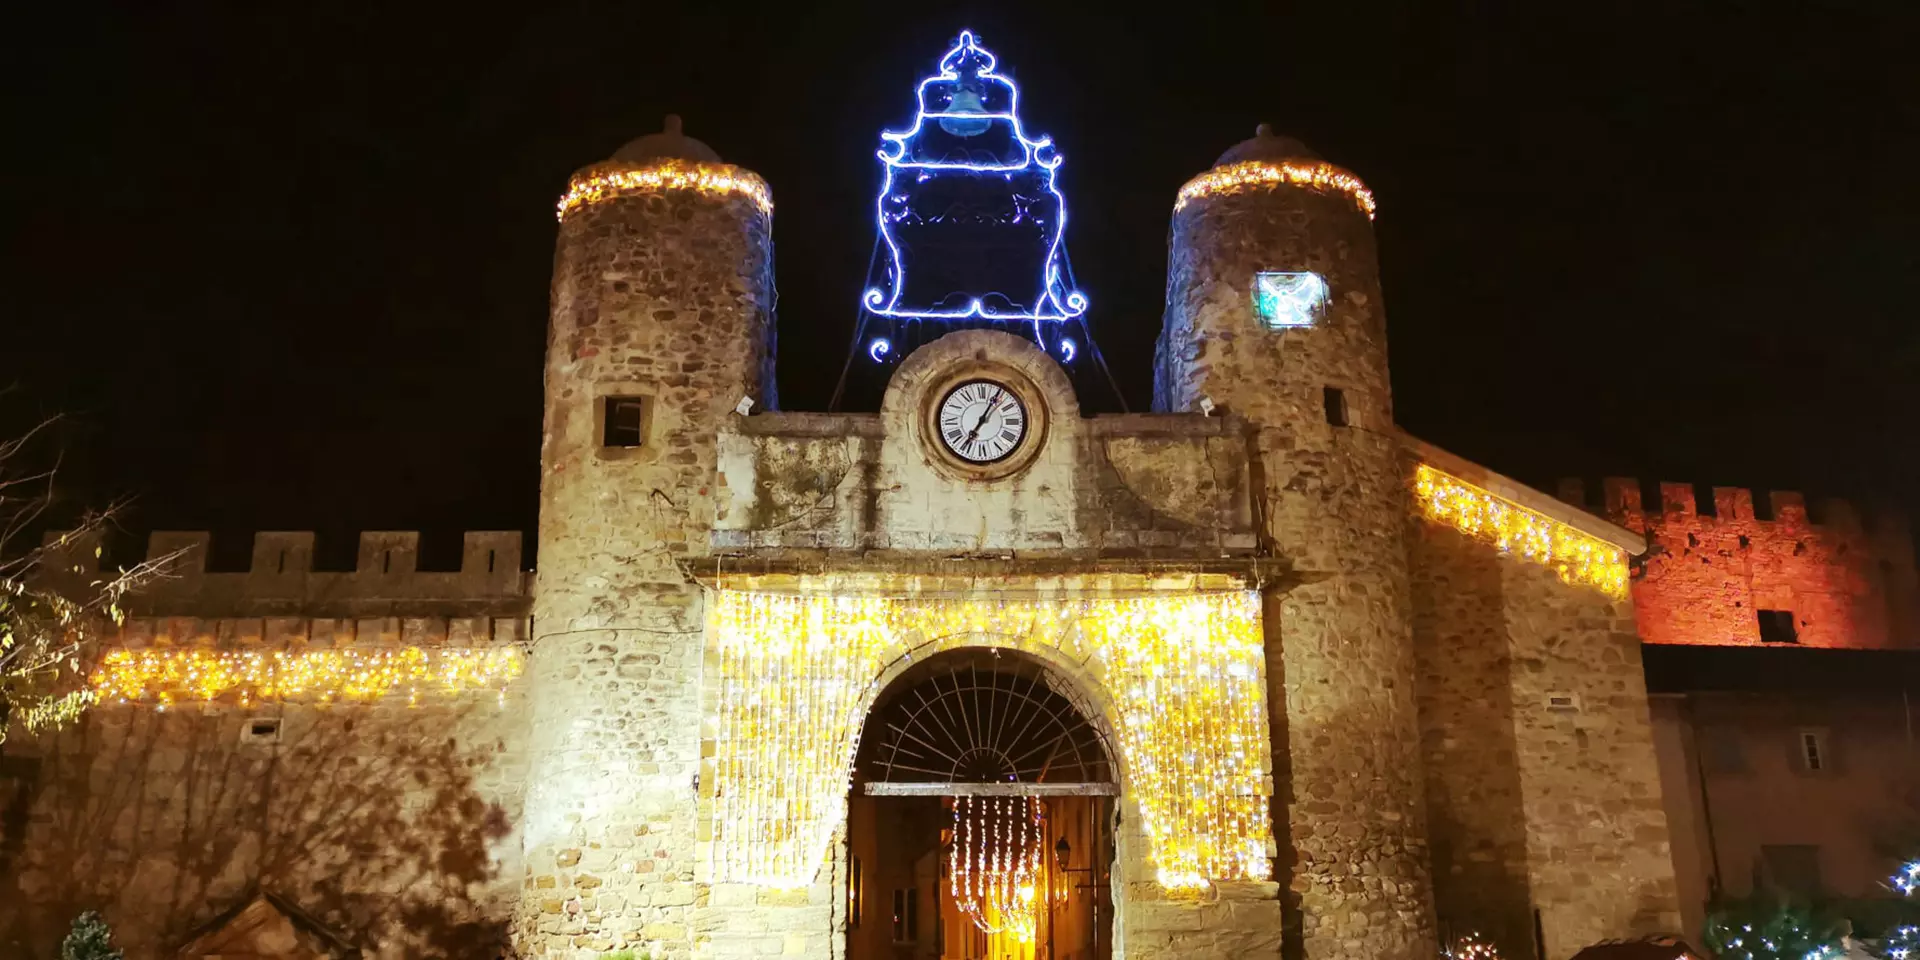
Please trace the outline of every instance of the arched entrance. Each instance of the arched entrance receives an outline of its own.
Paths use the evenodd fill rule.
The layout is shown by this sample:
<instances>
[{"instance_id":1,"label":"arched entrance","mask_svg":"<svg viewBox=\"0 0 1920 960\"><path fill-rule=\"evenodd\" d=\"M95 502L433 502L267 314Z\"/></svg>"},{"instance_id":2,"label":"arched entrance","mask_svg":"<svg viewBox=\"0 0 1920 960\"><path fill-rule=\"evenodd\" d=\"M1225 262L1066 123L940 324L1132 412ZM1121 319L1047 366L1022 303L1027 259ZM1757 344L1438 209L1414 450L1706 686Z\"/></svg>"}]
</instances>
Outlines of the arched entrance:
<instances>
[{"instance_id":1,"label":"arched entrance","mask_svg":"<svg viewBox=\"0 0 1920 960\"><path fill-rule=\"evenodd\" d=\"M850 797L846 855L848 960L1106 960L1112 956L1112 805L1118 790L1112 750L1071 685L1036 659L1011 649L983 647L949 650L907 668L882 691L865 719Z\"/></svg>"}]
</instances>

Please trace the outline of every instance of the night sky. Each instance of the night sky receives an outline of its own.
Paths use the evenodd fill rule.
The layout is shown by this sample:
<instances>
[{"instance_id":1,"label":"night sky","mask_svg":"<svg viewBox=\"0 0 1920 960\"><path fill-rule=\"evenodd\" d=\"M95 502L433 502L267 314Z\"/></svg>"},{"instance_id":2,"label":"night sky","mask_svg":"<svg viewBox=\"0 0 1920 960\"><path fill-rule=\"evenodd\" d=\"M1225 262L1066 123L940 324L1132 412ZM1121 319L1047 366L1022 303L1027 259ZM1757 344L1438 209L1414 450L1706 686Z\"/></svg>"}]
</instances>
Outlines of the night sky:
<instances>
[{"instance_id":1,"label":"night sky","mask_svg":"<svg viewBox=\"0 0 1920 960\"><path fill-rule=\"evenodd\" d=\"M319 529L321 562L349 563L357 529L426 529L427 564L452 564L460 529L532 528L536 519L542 359L557 198L571 173L680 112L688 132L771 182L776 203L781 395L787 409L822 409L843 358L871 244L878 133L911 117L912 89L963 26L975 30L1022 86L1024 123L1060 143L1074 269L1093 300L1093 330L1136 409L1145 408L1162 305L1167 223L1175 190L1264 119L1362 176L1376 193L1398 420L1421 437L1548 489L1557 475L1623 474L1899 500L1920 511L1920 309L1920 20L1902 0L1876 5L1781 1L1769 4L1553 4L1175 3L1138 17L903 3L818 10L723 3L405 7L391 4L49 5L7 31L6 255L0 293L0 420L64 410L68 504L134 494L128 540L151 528L215 530L215 566L244 562L252 529Z\"/></svg>"}]
</instances>

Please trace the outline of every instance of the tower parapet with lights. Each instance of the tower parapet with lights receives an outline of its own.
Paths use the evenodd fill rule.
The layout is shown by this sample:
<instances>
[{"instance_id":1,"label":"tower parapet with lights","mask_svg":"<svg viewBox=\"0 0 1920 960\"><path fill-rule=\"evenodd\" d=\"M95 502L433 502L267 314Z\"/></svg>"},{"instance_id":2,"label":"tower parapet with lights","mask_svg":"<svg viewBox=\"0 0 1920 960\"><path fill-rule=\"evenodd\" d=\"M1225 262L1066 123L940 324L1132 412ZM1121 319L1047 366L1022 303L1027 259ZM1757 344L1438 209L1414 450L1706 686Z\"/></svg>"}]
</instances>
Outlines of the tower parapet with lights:
<instances>
[{"instance_id":1,"label":"tower parapet with lights","mask_svg":"<svg viewBox=\"0 0 1920 960\"><path fill-rule=\"evenodd\" d=\"M682 134L677 117L669 117L664 132L634 140L606 162L580 170L560 204L549 337L530 695L534 701L525 828L527 887L519 902L514 938L525 956L571 956L584 949L612 950L613 941L578 944L544 908L555 900L575 902L572 925L603 939L622 924L621 904L651 904L655 924L691 925L696 833L689 796L698 768L702 598L677 565L705 551L716 508L716 435L743 405L772 406L773 294L770 192L758 174L723 163L709 147ZM661 948L680 957L686 944Z\"/></svg>"}]
</instances>

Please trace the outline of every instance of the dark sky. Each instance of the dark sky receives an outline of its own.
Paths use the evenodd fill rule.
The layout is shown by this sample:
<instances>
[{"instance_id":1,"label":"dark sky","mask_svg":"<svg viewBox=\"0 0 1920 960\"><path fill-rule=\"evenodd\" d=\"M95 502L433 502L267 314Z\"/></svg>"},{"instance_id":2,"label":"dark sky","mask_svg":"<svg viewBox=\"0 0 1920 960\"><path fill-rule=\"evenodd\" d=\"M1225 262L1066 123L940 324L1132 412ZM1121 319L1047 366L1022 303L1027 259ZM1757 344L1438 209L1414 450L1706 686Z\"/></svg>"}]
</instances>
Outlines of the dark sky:
<instances>
[{"instance_id":1,"label":"dark sky","mask_svg":"<svg viewBox=\"0 0 1920 960\"><path fill-rule=\"evenodd\" d=\"M1025 124L1062 145L1074 267L1093 299L1095 332L1132 400L1144 405L1162 301L1167 222L1175 190L1264 119L1360 174L1375 189L1399 420L1414 433L1526 480L1610 473L1920 501L1920 453L1910 421L1920 406L1920 106L1920 21L1902 0L1874 4L1784 2L1753 4L1175 3L1141 15L996 10L974 5L752 6L732 3L404 7L390 3L50 5L5 32L8 123L0 382L18 384L7 413L64 410L73 500L138 495L130 528L320 529L323 554L351 556L354 529L428 529L430 556L449 557L454 530L532 527L536 512L543 342L556 201L570 173L680 112L690 133L770 180L776 198L782 394L789 409L820 408L844 353L869 248L878 132L910 117L912 88L962 27L972 27L1022 85ZM215 557L245 556L246 538L231 536Z\"/></svg>"}]
</instances>

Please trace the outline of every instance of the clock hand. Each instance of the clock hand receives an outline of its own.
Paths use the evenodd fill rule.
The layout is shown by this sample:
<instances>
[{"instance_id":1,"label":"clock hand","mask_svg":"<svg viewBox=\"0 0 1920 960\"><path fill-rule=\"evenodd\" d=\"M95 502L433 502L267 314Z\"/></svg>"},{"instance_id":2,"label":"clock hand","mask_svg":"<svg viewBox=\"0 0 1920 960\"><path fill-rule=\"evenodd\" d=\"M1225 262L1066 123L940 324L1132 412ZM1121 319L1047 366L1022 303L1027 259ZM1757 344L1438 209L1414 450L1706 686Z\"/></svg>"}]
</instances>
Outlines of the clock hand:
<instances>
[{"instance_id":1,"label":"clock hand","mask_svg":"<svg viewBox=\"0 0 1920 960\"><path fill-rule=\"evenodd\" d=\"M997 388L994 395L989 400L978 419L963 441L963 444L971 444L975 439L981 427L998 402L999 397L1004 391Z\"/></svg>"}]
</instances>

